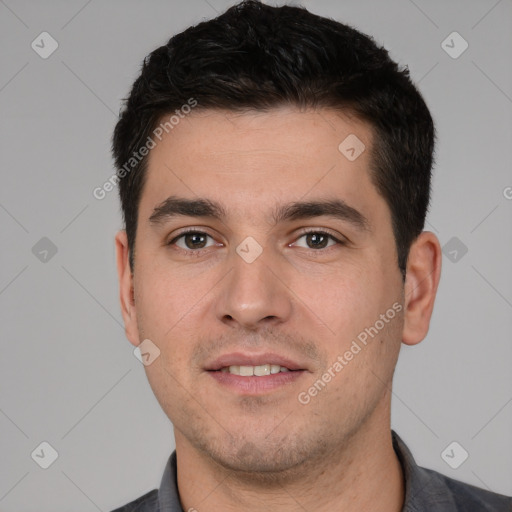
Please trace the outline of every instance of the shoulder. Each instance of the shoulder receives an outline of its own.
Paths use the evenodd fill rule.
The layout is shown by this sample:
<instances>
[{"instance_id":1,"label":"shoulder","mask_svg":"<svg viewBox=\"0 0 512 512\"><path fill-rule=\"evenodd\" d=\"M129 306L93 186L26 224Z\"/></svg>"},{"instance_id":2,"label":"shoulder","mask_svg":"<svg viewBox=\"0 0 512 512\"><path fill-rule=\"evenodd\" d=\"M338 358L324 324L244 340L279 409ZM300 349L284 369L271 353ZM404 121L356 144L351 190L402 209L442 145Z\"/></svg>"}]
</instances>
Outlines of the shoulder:
<instances>
[{"instance_id":1,"label":"shoulder","mask_svg":"<svg viewBox=\"0 0 512 512\"><path fill-rule=\"evenodd\" d=\"M112 511L113 512L158 512L158 490L154 489L133 501L128 503L123 506Z\"/></svg>"},{"instance_id":2,"label":"shoulder","mask_svg":"<svg viewBox=\"0 0 512 512\"><path fill-rule=\"evenodd\" d=\"M408 447L396 432L392 431L393 446L403 469L405 484L405 499L403 512L468 512L512 512L512 498L453 479L437 471L423 467L417 465Z\"/></svg>"},{"instance_id":3,"label":"shoulder","mask_svg":"<svg viewBox=\"0 0 512 512\"><path fill-rule=\"evenodd\" d=\"M112 511L113 512L183 512L179 499L179 495L177 487L177 474L176 451L173 451L167 460L160 484L159 488L148 492L131 502L123 506Z\"/></svg>"},{"instance_id":4,"label":"shoulder","mask_svg":"<svg viewBox=\"0 0 512 512\"><path fill-rule=\"evenodd\" d=\"M512 512L512 497L508 497L504 495L496 493L453 479L435 471L429 469L421 468L428 473L430 477L437 480L440 487L445 489L452 499L456 506L456 510L462 512Z\"/></svg>"}]
</instances>

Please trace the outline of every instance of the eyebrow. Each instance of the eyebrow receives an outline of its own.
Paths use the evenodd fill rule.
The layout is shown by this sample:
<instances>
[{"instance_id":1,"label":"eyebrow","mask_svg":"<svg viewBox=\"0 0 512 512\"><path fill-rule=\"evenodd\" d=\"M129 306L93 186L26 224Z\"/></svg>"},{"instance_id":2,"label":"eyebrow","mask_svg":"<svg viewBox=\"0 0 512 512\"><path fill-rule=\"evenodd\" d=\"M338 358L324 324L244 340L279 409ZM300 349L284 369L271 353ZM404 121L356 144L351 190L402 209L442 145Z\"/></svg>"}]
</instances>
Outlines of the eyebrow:
<instances>
[{"instance_id":1,"label":"eyebrow","mask_svg":"<svg viewBox=\"0 0 512 512\"><path fill-rule=\"evenodd\" d=\"M226 217L226 212L220 204L207 199L191 199L181 198L174 196L170 196L155 208L149 218L150 223L155 224L162 223L176 216L205 217L221 220Z\"/></svg>"},{"instance_id":2,"label":"eyebrow","mask_svg":"<svg viewBox=\"0 0 512 512\"><path fill-rule=\"evenodd\" d=\"M371 226L369 220L358 210L350 206L344 201L340 199L325 200L302 202L295 202L277 207L273 215L275 223L303 219L325 216L333 217L351 224L360 231L371 231Z\"/></svg>"},{"instance_id":3,"label":"eyebrow","mask_svg":"<svg viewBox=\"0 0 512 512\"><path fill-rule=\"evenodd\" d=\"M294 202L279 206L274 209L272 217L275 224L282 222L326 216L332 217L347 222L360 231L371 232L371 225L367 217L341 199L331 199L329 200L321 200L301 202ZM160 224L176 216L201 217L224 221L228 215L220 203L205 198L191 199L170 196L154 208L149 220L151 224Z\"/></svg>"}]
</instances>

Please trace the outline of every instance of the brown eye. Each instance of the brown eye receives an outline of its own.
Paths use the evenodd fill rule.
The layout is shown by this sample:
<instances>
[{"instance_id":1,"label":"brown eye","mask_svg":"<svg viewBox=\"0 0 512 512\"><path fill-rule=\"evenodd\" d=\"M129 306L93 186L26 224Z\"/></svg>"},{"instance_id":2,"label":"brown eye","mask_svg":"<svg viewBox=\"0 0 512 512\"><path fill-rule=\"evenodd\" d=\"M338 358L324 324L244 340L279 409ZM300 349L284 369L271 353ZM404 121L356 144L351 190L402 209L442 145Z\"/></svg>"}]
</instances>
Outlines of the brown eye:
<instances>
[{"instance_id":1,"label":"brown eye","mask_svg":"<svg viewBox=\"0 0 512 512\"><path fill-rule=\"evenodd\" d=\"M305 245L295 244L308 249L322 249L338 244L343 244L341 242L329 233L322 231L310 231L302 234L297 240L305 238Z\"/></svg>"},{"instance_id":2,"label":"brown eye","mask_svg":"<svg viewBox=\"0 0 512 512\"><path fill-rule=\"evenodd\" d=\"M317 233L308 233L306 236L307 243L309 247L314 248L325 248L327 245L329 238L330 237L323 234Z\"/></svg>"},{"instance_id":3,"label":"brown eye","mask_svg":"<svg viewBox=\"0 0 512 512\"><path fill-rule=\"evenodd\" d=\"M185 250L194 250L203 249L208 246L207 241L208 238L213 240L211 236L203 232L197 231L190 231L181 234L172 240L168 245L175 245Z\"/></svg>"}]
</instances>

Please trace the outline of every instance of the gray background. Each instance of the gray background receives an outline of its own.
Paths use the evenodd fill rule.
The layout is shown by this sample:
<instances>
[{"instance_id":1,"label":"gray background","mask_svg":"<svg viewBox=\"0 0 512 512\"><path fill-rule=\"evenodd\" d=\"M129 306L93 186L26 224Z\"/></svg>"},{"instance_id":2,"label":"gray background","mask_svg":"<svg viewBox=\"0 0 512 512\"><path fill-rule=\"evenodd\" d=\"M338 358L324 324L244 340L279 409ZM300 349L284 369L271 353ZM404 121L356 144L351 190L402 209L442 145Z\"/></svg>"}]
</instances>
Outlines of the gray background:
<instances>
[{"instance_id":1,"label":"gray background","mask_svg":"<svg viewBox=\"0 0 512 512\"><path fill-rule=\"evenodd\" d=\"M174 446L172 427L154 397L131 344L125 339L118 302L113 236L121 224L116 190L100 202L91 195L114 171L109 151L110 139L120 105L137 74L144 56L186 26L214 16L233 3L225 0L155 1L46 1L0 0L0 50L1 168L0 215L2 242L0 269L1 352L0 365L0 511L5 512L38 511L108 511L158 486L165 462ZM511 0L447 1L346 1L322 0L301 2L314 12L352 24L386 46L399 63L408 65L436 120L439 138L431 207L426 228L436 233L445 249L442 277L428 338L416 347L403 347L395 378L392 423L421 464L453 477L501 493L512 495L512 199L512 74L510 52L512 45L512 4ZM35 463L30 454L44 440L58 450L58 459L45 471ZM468 451L470 457L456 470L448 466L440 454L454 440ZM30 46L43 30L49 32L60 46L48 59L42 59ZM454 60L440 44L455 30L470 44L467 50ZM45 236L57 247L56 255L41 253L47 243ZM449 44L460 50L460 40Z\"/></svg>"}]
</instances>

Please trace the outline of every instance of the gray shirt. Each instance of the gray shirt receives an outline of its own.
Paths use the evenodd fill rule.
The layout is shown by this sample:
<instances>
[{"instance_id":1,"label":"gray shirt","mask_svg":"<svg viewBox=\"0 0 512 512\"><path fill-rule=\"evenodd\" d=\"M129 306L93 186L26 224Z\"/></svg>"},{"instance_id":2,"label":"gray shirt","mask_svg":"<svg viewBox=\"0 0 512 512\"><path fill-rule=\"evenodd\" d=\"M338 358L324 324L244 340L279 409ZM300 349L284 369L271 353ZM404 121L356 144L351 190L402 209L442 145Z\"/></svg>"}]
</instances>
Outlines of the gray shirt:
<instances>
[{"instance_id":1,"label":"gray shirt","mask_svg":"<svg viewBox=\"0 0 512 512\"><path fill-rule=\"evenodd\" d=\"M420 467L416 464L410 450L395 432L391 431L394 449L400 461L405 479L405 498L402 512L512 512L512 498L463 483L445 476L438 472ZM153 490L113 512L184 512L181 506L177 487L176 452L174 451L168 459L161 482L160 488Z\"/></svg>"}]
</instances>

